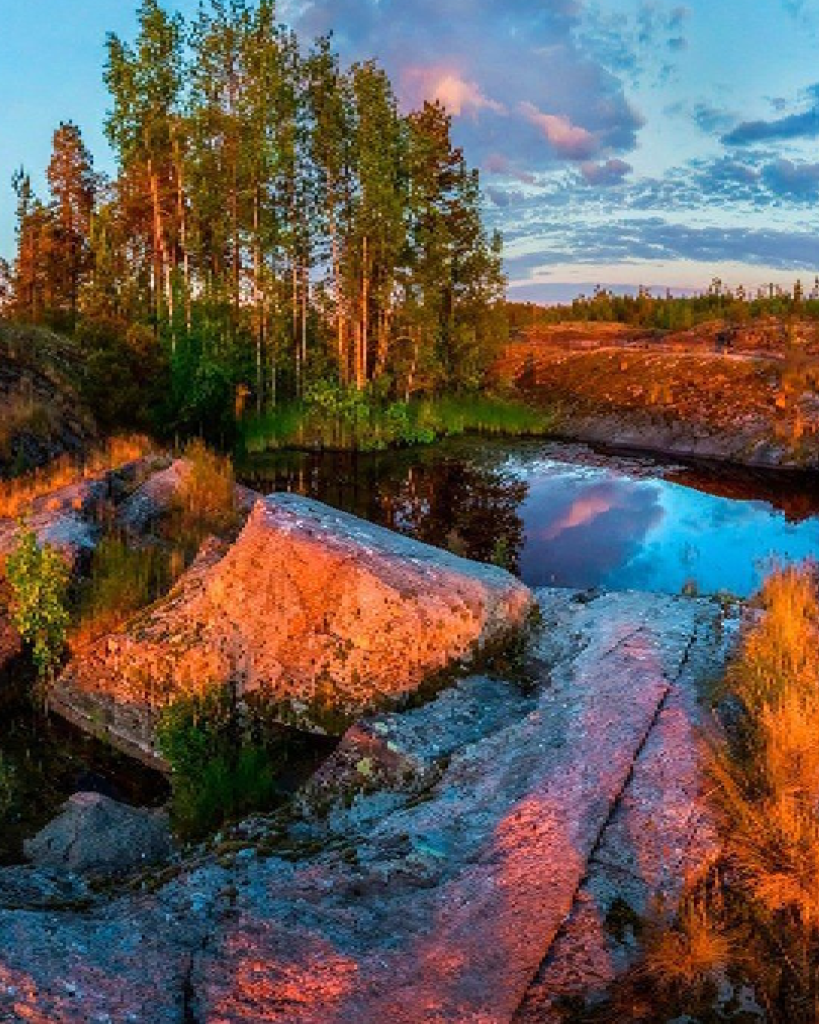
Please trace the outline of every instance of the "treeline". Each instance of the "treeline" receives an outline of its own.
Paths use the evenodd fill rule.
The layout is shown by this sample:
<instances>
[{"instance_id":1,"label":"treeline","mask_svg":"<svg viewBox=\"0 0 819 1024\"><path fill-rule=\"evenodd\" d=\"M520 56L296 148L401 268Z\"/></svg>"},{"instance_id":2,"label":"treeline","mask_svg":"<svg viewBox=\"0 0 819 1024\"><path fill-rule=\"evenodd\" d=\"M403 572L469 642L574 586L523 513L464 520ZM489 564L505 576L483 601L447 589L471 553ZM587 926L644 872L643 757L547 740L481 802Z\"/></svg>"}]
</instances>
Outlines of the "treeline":
<instances>
[{"instance_id":1,"label":"treeline","mask_svg":"<svg viewBox=\"0 0 819 1024\"><path fill-rule=\"evenodd\" d=\"M64 122L55 132L46 199L35 197L28 173L16 174L18 248L7 307L13 317L73 330L87 353L89 385L106 417L116 421L149 404L167 430L223 430L243 406L265 411L288 399L304 397L318 381L392 398L479 387L506 328L500 240L483 229L478 175L451 140L449 115L437 102L404 115L386 73L372 61L343 68L327 37L306 46L279 21L273 0L209 0L189 24L151 0L142 0L134 42L108 36L105 78L111 101L105 130L119 161L113 181L98 175L77 126Z\"/></svg>"},{"instance_id":2,"label":"treeline","mask_svg":"<svg viewBox=\"0 0 819 1024\"><path fill-rule=\"evenodd\" d=\"M800 280L789 291L773 284L751 291L739 286L733 290L726 287L716 278L706 292L689 296L676 296L670 293L655 295L648 289L639 289L637 295L619 295L607 289L597 288L591 296L580 296L570 304L544 306L533 303L508 303L507 310L510 329L520 330L540 324L551 324L563 322L611 322L661 330L677 331L692 328L709 321L720 320L736 325L768 317L787 319L793 317L819 319L819 277L808 293Z\"/></svg>"}]
</instances>

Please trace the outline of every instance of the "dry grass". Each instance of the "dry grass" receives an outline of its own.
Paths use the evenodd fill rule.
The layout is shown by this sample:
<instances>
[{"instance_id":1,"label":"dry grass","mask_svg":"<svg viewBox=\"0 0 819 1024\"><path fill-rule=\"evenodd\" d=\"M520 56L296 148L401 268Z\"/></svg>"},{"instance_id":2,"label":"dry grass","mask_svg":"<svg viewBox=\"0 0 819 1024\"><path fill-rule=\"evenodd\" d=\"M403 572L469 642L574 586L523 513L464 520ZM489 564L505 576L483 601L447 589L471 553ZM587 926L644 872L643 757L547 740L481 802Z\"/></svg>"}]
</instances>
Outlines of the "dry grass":
<instances>
[{"instance_id":1,"label":"dry grass","mask_svg":"<svg viewBox=\"0 0 819 1024\"><path fill-rule=\"evenodd\" d=\"M211 451L202 441L196 440L186 446L184 454L191 469L183 478L175 500L175 513L170 528L170 535L172 539L197 547L206 536L213 534L222 536L234 530L239 520L236 496L236 482L231 459Z\"/></svg>"},{"instance_id":2,"label":"dry grass","mask_svg":"<svg viewBox=\"0 0 819 1024\"><path fill-rule=\"evenodd\" d=\"M675 1014L701 1011L704 981L719 970L753 988L757 1002L773 1024L812 1024L819 1019L819 607L815 566L778 569L766 580L758 600L758 615L744 635L740 649L727 674L726 688L742 717L729 732L718 731L706 744L707 770L713 782L713 806L725 848L710 888L700 887L685 898L676 923L649 941L643 971L659 1002L678 992L669 1007Z\"/></svg>"},{"instance_id":3,"label":"dry grass","mask_svg":"<svg viewBox=\"0 0 819 1024\"><path fill-rule=\"evenodd\" d=\"M114 437L104 445L94 449L83 459L79 460L64 456L44 467L10 480L0 480L0 517L12 518L25 513L33 501L61 488L75 484L109 470L117 469L131 461L146 456L155 450L151 441L142 436Z\"/></svg>"},{"instance_id":4,"label":"dry grass","mask_svg":"<svg viewBox=\"0 0 819 1024\"><path fill-rule=\"evenodd\" d=\"M13 439L26 432L45 438L50 438L59 425L59 419L54 410L33 395L30 389L21 386L3 396L0 411L0 456L10 457Z\"/></svg>"}]
</instances>

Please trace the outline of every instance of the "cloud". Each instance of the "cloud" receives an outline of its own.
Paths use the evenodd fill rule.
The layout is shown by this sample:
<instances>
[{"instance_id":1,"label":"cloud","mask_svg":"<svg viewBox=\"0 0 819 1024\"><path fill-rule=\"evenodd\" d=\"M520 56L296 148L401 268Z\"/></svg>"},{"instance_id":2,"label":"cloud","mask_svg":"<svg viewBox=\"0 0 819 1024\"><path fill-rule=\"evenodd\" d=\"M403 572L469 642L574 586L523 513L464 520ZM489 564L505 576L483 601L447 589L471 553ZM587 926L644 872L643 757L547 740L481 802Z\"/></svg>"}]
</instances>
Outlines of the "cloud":
<instances>
[{"instance_id":1,"label":"cloud","mask_svg":"<svg viewBox=\"0 0 819 1024\"><path fill-rule=\"evenodd\" d=\"M722 137L723 144L734 146L741 146L765 142L819 137L819 84L810 87L808 91L811 101L811 107L805 111L767 120L743 121Z\"/></svg>"},{"instance_id":2,"label":"cloud","mask_svg":"<svg viewBox=\"0 0 819 1024\"><path fill-rule=\"evenodd\" d=\"M597 164L593 162L586 162L581 165L580 173L583 180L587 185L606 186L613 186L621 183L626 175L630 173L633 169L631 165L621 159L611 159L602 164Z\"/></svg>"},{"instance_id":3,"label":"cloud","mask_svg":"<svg viewBox=\"0 0 819 1024\"><path fill-rule=\"evenodd\" d=\"M530 224L529 252L507 259L507 269L513 280L520 281L551 266L572 262L576 264L622 264L637 261L665 262L692 261L712 266L728 262L795 272L814 271L819 268L819 246L814 232L807 230L763 229L716 226L694 227L656 216L642 218L628 217L613 221L567 225L559 220L546 221L536 227ZM540 251L536 250L536 234L543 240Z\"/></svg>"},{"instance_id":4,"label":"cloud","mask_svg":"<svg viewBox=\"0 0 819 1024\"><path fill-rule=\"evenodd\" d=\"M485 96L476 82L464 80L457 72L441 67L421 67L409 66L401 70L401 84L405 97L409 98L413 106L419 106L426 100L436 100L441 102L451 114L458 116L469 113L473 115L482 110L490 110L500 114L507 113L504 105Z\"/></svg>"},{"instance_id":5,"label":"cloud","mask_svg":"<svg viewBox=\"0 0 819 1024\"><path fill-rule=\"evenodd\" d=\"M540 131L556 153L571 160L583 160L595 155L600 150L600 142L595 135L584 128L574 124L565 116L543 113L532 103L525 101L519 104L520 111L525 118Z\"/></svg>"},{"instance_id":6,"label":"cloud","mask_svg":"<svg viewBox=\"0 0 819 1024\"><path fill-rule=\"evenodd\" d=\"M779 196L797 196L807 198L813 198L819 196L819 163L794 162L787 159L780 159L765 167L762 177L769 190Z\"/></svg>"},{"instance_id":7,"label":"cloud","mask_svg":"<svg viewBox=\"0 0 819 1024\"><path fill-rule=\"evenodd\" d=\"M586 15L586 0L517 0L512 6L492 0L292 0L285 10L300 31L309 37L334 30L334 41L345 62L376 57L395 80L403 108L408 110L426 100L440 99L454 116L454 137L473 163L486 167L502 153L512 175L521 179L582 160L624 157L635 148L643 120L626 99L623 81L586 47L578 32Z\"/></svg>"}]
</instances>

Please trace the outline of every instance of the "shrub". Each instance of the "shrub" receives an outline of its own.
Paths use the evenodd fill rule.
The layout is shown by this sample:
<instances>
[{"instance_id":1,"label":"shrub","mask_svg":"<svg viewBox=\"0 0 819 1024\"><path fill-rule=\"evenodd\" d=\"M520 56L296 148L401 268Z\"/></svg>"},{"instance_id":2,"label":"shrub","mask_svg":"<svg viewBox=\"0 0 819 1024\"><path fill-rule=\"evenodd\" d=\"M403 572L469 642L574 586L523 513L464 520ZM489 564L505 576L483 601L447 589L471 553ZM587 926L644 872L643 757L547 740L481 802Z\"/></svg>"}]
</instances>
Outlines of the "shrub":
<instances>
[{"instance_id":1,"label":"shrub","mask_svg":"<svg viewBox=\"0 0 819 1024\"><path fill-rule=\"evenodd\" d=\"M184 838L198 838L230 819L255 810L264 810L271 806L276 794L277 753L269 742L264 742L258 722L254 722L247 709L236 704L229 688L211 688L202 694L180 698L166 708L161 717L157 732L159 749L170 765L173 792L172 809L176 829Z\"/></svg>"},{"instance_id":2,"label":"shrub","mask_svg":"<svg viewBox=\"0 0 819 1024\"><path fill-rule=\"evenodd\" d=\"M34 661L41 676L51 675L62 657L65 646L69 617L67 602L69 579L69 568L59 552L47 545L40 545L33 530L22 524L17 546L6 558L6 575L11 591L11 614L13 623L24 640L31 644Z\"/></svg>"}]
</instances>

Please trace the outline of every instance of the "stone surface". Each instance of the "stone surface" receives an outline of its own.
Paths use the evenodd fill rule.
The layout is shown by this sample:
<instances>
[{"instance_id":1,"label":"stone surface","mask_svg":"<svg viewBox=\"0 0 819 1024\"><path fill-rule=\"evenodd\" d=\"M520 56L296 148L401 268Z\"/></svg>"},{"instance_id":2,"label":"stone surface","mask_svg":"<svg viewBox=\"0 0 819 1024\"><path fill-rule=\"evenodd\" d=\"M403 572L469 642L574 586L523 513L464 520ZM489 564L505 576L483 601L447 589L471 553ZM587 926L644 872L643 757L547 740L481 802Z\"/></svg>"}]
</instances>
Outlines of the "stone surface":
<instances>
[{"instance_id":1,"label":"stone surface","mask_svg":"<svg viewBox=\"0 0 819 1024\"><path fill-rule=\"evenodd\" d=\"M673 896L680 876L710 852L691 737L699 682L720 669L720 607L712 601L638 594L577 595L540 592L545 624L533 652L539 679L530 687L473 676L414 711L379 715L355 726L324 770L322 788L304 794L299 817L244 822L234 833L260 848L186 867L152 896L130 896L84 911L0 911L0 1020L73 1024L78 1021L151 1021L157 1024L350 1024L510 1024L517 1012L537 976L541 995L570 990L573 978L589 980L602 962L599 993L611 975L600 916L617 896L638 912L662 894ZM630 959L628 928L618 954L624 964Z\"/></svg>"},{"instance_id":2,"label":"stone surface","mask_svg":"<svg viewBox=\"0 0 819 1024\"><path fill-rule=\"evenodd\" d=\"M153 751L153 729L157 712L180 694L233 680L241 694L260 693L280 718L318 731L339 732L365 709L410 697L434 674L472 658L522 625L534 601L529 590L502 568L467 561L307 499L285 494L258 501L241 535L226 555L201 558L165 600L139 616L123 631L101 641L74 659L53 692L54 707L71 715L102 718L114 743L121 737L150 757Z\"/></svg>"},{"instance_id":3,"label":"stone surface","mask_svg":"<svg viewBox=\"0 0 819 1024\"><path fill-rule=\"evenodd\" d=\"M97 792L81 792L69 797L60 814L24 845L25 854L37 867L64 870L72 873L102 876L125 875L163 861L171 855L173 848L167 812L127 806Z\"/></svg>"}]
</instances>

